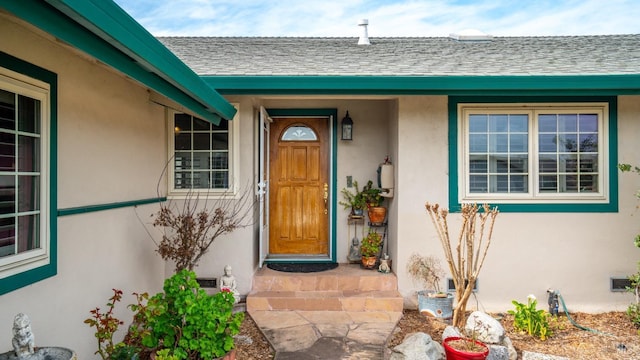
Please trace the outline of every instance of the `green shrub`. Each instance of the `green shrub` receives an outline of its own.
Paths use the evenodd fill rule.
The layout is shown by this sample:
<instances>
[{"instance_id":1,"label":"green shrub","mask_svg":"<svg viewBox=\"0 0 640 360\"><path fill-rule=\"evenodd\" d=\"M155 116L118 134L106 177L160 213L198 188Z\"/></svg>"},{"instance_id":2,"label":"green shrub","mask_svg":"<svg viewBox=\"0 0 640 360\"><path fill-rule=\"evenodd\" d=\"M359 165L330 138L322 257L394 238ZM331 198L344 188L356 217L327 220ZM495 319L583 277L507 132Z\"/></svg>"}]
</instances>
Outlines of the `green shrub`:
<instances>
[{"instance_id":1,"label":"green shrub","mask_svg":"<svg viewBox=\"0 0 640 360\"><path fill-rule=\"evenodd\" d=\"M516 308L515 310L509 310L508 313L514 316L514 327L518 330L528 333L529 335L538 337L542 340L546 340L546 338L552 335L552 334L549 328L548 319L548 314L543 310L536 309L538 303L534 295L528 295L528 304L523 304L513 300L512 302Z\"/></svg>"}]
</instances>

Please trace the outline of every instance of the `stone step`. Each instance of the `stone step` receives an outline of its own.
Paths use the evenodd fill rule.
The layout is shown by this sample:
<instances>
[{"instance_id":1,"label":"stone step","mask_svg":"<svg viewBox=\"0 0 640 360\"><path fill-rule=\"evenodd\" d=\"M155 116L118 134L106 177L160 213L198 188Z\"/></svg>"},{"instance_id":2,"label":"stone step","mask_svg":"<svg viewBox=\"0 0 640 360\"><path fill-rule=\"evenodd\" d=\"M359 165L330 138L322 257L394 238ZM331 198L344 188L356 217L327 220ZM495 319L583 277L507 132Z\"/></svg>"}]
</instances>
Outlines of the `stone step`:
<instances>
[{"instance_id":1,"label":"stone step","mask_svg":"<svg viewBox=\"0 0 640 360\"><path fill-rule=\"evenodd\" d=\"M246 299L247 311L334 311L367 312L377 311L402 312L403 306L403 298L397 290L397 277L393 274L382 274L376 271L361 269L359 265L349 264L341 264L338 268L324 272L308 273L290 273L274 271L264 267L253 278L253 289Z\"/></svg>"},{"instance_id":2,"label":"stone step","mask_svg":"<svg viewBox=\"0 0 640 360\"><path fill-rule=\"evenodd\" d=\"M247 311L265 311L269 310L280 311L348 311L352 312L373 311L401 312L403 308L403 298L397 290L383 291L331 291L253 291L247 297Z\"/></svg>"}]
</instances>

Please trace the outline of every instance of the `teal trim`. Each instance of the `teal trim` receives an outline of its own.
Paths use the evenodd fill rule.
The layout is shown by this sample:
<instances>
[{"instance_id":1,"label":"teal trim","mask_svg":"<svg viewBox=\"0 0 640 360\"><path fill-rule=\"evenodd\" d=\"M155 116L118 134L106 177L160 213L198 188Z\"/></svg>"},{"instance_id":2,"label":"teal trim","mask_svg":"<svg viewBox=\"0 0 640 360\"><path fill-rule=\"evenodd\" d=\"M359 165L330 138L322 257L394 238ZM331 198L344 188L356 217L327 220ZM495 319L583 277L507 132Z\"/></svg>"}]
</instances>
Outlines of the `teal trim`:
<instances>
[{"instance_id":1,"label":"teal trim","mask_svg":"<svg viewBox=\"0 0 640 360\"><path fill-rule=\"evenodd\" d=\"M607 96L627 94L640 94L640 74L625 74L623 75L554 75L544 76L540 75L524 76L202 76L205 82L224 95L272 94L289 95L320 94L359 94L382 95L425 94L472 95L514 95L514 93L525 95L600 95Z\"/></svg>"},{"instance_id":2,"label":"teal trim","mask_svg":"<svg viewBox=\"0 0 640 360\"><path fill-rule=\"evenodd\" d=\"M331 137L332 137L330 145L333 156L331 160L331 178L328 180L331 187L330 193L334 195L330 203L332 215L330 219L332 225L330 234L331 242L331 254L329 254L332 262L337 261L337 231L336 227L337 207L337 109L333 108L327 109L311 109L297 108L293 109L283 108L276 108L272 109L266 109L271 117L304 116L331 117L333 118Z\"/></svg>"},{"instance_id":3,"label":"teal trim","mask_svg":"<svg viewBox=\"0 0 640 360\"><path fill-rule=\"evenodd\" d=\"M504 204L500 203L490 204L498 207L501 212L572 212L576 213L585 212L618 212L618 172L617 168L618 158L617 97L592 96L578 97L519 97L450 97L448 107L448 120L449 130L448 134L449 148L449 209L453 212L460 212L461 205L458 201L459 194L458 189L458 122L457 107L461 103L558 103L579 102L583 103L596 102L609 102L609 131L608 135L609 146L607 150L609 158L609 203L594 203L582 202L557 204L551 203Z\"/></svg>"},{"instance_id":4,"label":"teal trim","mask_svg":"<svg viewBox=\"0 0 640 360\"><path fill-rule=\"evenodd\" d=\"M65 216L95 212L109 210L126 207L135 207L141 205L164 202L168 199L165 197L159 197L157 198L153 198L129 201L112 203L86 206L62 209L58 209L57 213L59 217Z\"/></svg>"},{"instance_id":5,"label":"teal trim","mask_svg":"<svg viewBox=\"0 0 640 360\"><path fill-rule=\"evenodd\" d=\"M44 82L50 85L50 92L49 96L50 106L49 132L50 136L49 141L49 182L50 186L49 190L49 235L49 251L50 257L49 264L7 277L0 280L0 295L7 293L53 276L57 275L57 256L58 252L57 243L57 215L55 210L57 206L57 123L58 96L57 74L21 60L3 52L0 52L0 67L6 68Z\"/></svg>"},{"instance_id":6,"label":"teal trim","mask_svg":"<svg viewBox=\"0 0 640 360\"><path fill-rule=\"evenodd\" d=\"M96 0L49 0L45 2L37 0L0 0L1 7L57 38L90 55L148 87L186 107L197 115L218 125L221 118L232 119L236 112L235 108L203 81L187 66L112 1Z\"/></svg>"}]
</instances>

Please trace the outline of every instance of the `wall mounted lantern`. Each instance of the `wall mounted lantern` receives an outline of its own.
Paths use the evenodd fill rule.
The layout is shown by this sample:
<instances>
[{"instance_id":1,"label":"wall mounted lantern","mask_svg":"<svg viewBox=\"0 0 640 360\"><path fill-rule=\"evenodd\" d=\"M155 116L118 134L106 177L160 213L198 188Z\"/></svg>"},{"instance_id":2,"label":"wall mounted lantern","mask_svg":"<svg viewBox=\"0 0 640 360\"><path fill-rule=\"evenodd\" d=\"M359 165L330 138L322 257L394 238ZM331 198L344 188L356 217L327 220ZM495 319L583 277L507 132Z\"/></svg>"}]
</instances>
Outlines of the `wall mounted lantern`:
<instances>
[{"instance_id":1,"label":"wall mounted lantern","mask_svg":"<svg viewBox=\"0 0 640 360\"><path fill-rule=\"evenodd\" d=\"M349 115L348 111L347 111L345 116L342 120L341 124L342 130L342 135L341 139L344 140L352 140L353 130L353 121Z\"/></svg>"}]
</instances>

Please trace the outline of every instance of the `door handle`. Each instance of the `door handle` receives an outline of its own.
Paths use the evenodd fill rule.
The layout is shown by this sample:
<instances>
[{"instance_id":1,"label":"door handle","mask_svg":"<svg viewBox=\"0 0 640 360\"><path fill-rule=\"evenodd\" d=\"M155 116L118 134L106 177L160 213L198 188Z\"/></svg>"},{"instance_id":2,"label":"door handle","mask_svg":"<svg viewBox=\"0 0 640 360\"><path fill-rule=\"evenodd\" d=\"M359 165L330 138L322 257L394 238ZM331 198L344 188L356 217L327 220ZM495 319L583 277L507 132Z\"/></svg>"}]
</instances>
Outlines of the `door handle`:
<instances>
[{"instance_id":1,"label":"door handle","mask_svg":"<svg viewBox=\"0 0 640 360\"><path fill-rule=\"evenodd\" d=\"M324 207L324 213L325 215L328 214L328 184L326 183L324 183L323 187L324 193L323 191Z\"/></svg>"}]
</instances>

